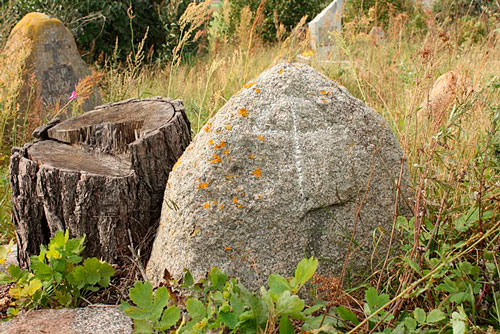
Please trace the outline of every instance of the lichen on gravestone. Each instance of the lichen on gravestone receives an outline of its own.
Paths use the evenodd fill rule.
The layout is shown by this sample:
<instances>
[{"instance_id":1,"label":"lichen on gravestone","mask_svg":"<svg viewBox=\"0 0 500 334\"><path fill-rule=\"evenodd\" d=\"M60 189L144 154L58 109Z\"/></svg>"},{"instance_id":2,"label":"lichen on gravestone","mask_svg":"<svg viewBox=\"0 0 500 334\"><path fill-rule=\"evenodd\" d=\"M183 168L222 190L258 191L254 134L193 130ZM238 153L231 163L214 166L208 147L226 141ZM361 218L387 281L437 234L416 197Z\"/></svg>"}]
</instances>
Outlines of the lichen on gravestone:
<instances>
[{"instance_id":1,"label":"lichen on gravestone","mask_svg":"<svg viewBox=\"0 0 500 334\"><path fill-rule=\"evenodd\" d=\"M78 52L73 35L60 20L53 18L41 13L34 12L28 14L21 19L12 30L0 58L0 87L10 87L0 91L2 101L16 96L21 113L29 112L38 115L29 115L33 118L38 117L41 121L52 116L49 112L67 104L70 96L80 81L92 75L91 71ZM101 103L100 93L96 90L80 105L84 111L92 110L95 106ZM61 114L62 118L71 114L72 109L67 107Z\"/></svg>"}]
</instances>

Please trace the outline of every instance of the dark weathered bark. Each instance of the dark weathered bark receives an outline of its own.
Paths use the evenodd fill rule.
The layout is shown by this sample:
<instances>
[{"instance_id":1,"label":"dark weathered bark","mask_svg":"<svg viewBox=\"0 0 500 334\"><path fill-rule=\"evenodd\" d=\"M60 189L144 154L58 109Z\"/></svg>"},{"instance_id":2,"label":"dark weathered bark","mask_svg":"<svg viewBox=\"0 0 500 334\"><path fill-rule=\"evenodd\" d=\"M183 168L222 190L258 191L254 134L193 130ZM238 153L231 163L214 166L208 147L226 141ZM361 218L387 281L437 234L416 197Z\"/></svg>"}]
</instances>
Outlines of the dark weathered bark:
<instances>
[{"instance_id":1,"label":"dark weathered bark","mask_svg":"<svg viewBox=\"0 0 500 334\"><path fill-rule=\"evenodd\" d=\"M98 257L110 262L121 264L130 254L129 247L132 243L145 257L149 252L158 223L164 190L171 169L191 140L190 127L182 102L156 98L141 100L132 99L102 106L93 111L60 123L56 122L38 129L35 135L42 140L12 150L10 170L12 191L12 208L18 243L18 257L22 265L29 266L29 256L38 253L40 244L46 244L51 236L58 230L69 230L71 236L86 235L86 255Z\"/></svg>"}]
</instances>

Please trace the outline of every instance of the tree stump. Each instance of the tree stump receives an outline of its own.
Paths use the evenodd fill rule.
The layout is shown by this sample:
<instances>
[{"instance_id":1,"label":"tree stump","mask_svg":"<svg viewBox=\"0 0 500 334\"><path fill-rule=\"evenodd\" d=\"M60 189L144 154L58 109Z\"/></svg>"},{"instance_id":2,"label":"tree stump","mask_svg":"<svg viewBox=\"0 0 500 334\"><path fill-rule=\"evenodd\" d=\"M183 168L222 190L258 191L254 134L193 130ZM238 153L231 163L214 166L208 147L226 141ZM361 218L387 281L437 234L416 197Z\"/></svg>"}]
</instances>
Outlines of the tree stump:
<instances>
[{"instance_id":1,"label":"tree stump","mask_svg":"<svg viewBox=\"0 0 500 334\"><path fill-rule=\"evenodd\" d=\"M86 235L86 256L94 256L116 264L123 264L131 254L130 245L139 251L146 262L158 226L164 191L170 171L191 140L190 127L182 102L160 98L136 100L132 99L100 106L95 110L62 122L54 121L36 130L34 136L40 139L34 143L27 144L22 148L13 148L10 163L10 179L12 190L12 209L18 244L18 258L21 265L29 267L29 256L38 253L40 244L46 244L57 230L68 230L72 237Z\"/></svg>"}]
</instances>

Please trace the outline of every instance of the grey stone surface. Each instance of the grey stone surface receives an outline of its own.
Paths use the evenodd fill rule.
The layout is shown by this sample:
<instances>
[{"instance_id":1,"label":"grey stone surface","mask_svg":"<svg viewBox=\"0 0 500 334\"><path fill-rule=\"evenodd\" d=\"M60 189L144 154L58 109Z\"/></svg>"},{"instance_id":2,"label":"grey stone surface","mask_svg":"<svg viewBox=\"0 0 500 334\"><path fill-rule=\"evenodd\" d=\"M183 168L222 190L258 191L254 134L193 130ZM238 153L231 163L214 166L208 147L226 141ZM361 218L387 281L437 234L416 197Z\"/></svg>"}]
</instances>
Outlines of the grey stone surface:
<instances>
[{"instance_id":1,"label":"grey stone surface","mask_svg":"<svg viewBox=\"0 0 500 334\"><path fill-rule=\"evenodd\" d=\"M173 277L180 277L186 267L199 279L214 265L239 278L249 286L255 288L272 272L291 275L296 265L303 257L313 255L320 259L321 273L339 275L353 230L356 212L369 182L369 190L360 214L351 257L352 273L357 277L371 272L372 240L374 230L383 236L372 261L377 261L384 252L392 224L395 199L395 185L400 173L402 153L399 143L383 118L345 90L306 64L279 64L266 71L235 95L201 130L176 164L167 184L159 228L147 268L148 278L157 283L161 281L166 268ZM403 184L409 184L404 162Z\"/></svg>"},{"instance_id":2,"label":"grey stone surface","mask_svg":"<svg viewBox=\"0 0 500 334\"><path fill-rule=\"evenodd\" d=\"M85 308L71 309L54 309L33 311L20 315L14 319L4 323L0 323L0 333L17 334L25 333L36 334L40 333L61 334L127 334L133 331L131 319L116 307L104 306L94 306Z\"/></svg>"},{"instance_id":3,"label":"grey stone surface","mask_svg":"<svg viewBox=\"0 0 500 334\"><path fill-rule=\"evenodd\" d=\"M29 13L19 21L12 31L1 56L6 58L6 62L9 66L8 73L0 74L0 83L12 80L12 76L16 76L16 72L22 72L22 79L24 83L21 89L21 102L27 103L28 98L34 96L40 100L44 108L52 108L57 105L62 106L68 102L68 98L71 94L80 80L91 75L91 71L80 56L73 35L60 20L53 18L41 13ZM86 111L91 110L97 105L101 103L101 97L97 92L84 102L82 107Z\"/></svg>"},{"instance_id":4,"label":"grey stone surface","mask_svg":"<svg viewBox=\"0 0 500 334\"><path fill-rule=\"evenodd\" d=\"M323 49L332 45L331 34L333 32L339 32L341 29L343 5L343 0L334 0L319 14L308 24L310 33L311 43L311 47L315 50Z\"/></svg>"}]
</instances>

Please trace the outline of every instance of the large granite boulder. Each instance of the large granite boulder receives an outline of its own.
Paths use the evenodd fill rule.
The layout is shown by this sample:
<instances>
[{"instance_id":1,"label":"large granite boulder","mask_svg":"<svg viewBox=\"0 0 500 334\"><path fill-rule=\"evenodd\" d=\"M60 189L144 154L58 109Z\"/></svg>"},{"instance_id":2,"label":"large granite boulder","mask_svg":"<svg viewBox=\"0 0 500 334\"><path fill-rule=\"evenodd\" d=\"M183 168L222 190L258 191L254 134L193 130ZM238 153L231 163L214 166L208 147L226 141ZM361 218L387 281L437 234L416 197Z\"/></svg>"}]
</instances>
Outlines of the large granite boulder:
<instances>
[{"instance_id":1,"label":"large granite boulder","mask_svg":"<svg viewBox=\"0 0 500 334\"><path fill-rule=\"evenodd\" d=\"M46 333L55 334L128 334L133 332L132 324L132 320L116 307L105 305L97 306L74 309L51 309L34 311L23 314L7 322L0 323L0 333L11 334L25 334L23 333L38 334Z\"/></svg>"},{"instance_id":2,"label":"large granite boulder","mask_svg":"<svg viewBox=\"0 0 500 334\"><path fill-rule=\"evenodd\" d=\"M45 112L65 105L79 81L91 75L91 71L81 57L77 49L73 35L64 25L61 21L55 18L51 18L45 14L33 12L28 14L21 19L12 30L5 47L0 56L0 88L9 87L3 94L8 93L10 88L19 90L19 101L23 111L30 106L41 104L39 107L43 114L42 117L51 117ZM82 108L86 111L91 110L101 102L100 94L96 91L83 103ZM67 108L66 114L71 114L71 108Z\"/></svg>"},{"instance_id":3,"label":"large granite boulder","mask_svg":"<svg viewBox=\"0 0 500 334\"><path fill-rule=\"evenodd\" d=\"M355 98L345 89L308 66L301 64L280 64L266 71L235 95L203 128L178 161L167 184L159 227L146 273L154 283L160 283L166 270L174 277L180 277L186 267L199 279L213 266L217 266L255 289L269 273L292 274L297 263L304 257L313 255L319 259L322 273L339 276L356 221L356 229L350 257L352 273L361 276L371 272L373 264L384 256L393 221L397 179L403 166L402 185L408 185L407 169L399 143L382 117ZM382 239L372 259L374 234ZM356 212L362 205L358 218Z\"/></svg>"}]
</instances>

